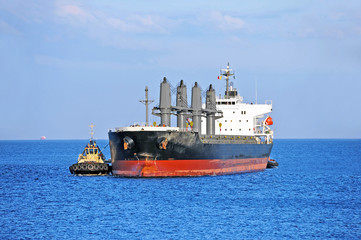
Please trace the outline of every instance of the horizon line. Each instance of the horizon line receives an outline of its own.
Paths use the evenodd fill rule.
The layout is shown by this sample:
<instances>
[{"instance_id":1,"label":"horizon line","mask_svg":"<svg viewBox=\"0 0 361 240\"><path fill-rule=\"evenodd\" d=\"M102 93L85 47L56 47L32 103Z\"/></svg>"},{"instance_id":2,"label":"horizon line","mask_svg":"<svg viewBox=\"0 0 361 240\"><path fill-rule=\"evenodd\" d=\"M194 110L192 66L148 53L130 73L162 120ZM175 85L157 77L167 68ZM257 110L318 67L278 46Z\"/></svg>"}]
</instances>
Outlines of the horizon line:
<instances>
[{"instance_id":1,"label":"horizon line","mask_svg":"<svg viewBox=\"0 0 361 240\"><path fill-rule=\"evenodd\" d=\"M345 137L335 138L334 137L330 138L325 138L319 137L311 138L305 137L307 138L301 137L302 138L288 137L284 137L280 138L273 138L273 140L361 140L361 138L349 138ZM81 139L82 138L67 139L61 138L57 139L55 138L53 139L0 139L0 141L62 141L77 140L81 141L86 140L90 140L89 138L85 138ZM110 140L108 139L98 138L100 139L92 139L95 140Z\"/></svg>"}]
</instances>

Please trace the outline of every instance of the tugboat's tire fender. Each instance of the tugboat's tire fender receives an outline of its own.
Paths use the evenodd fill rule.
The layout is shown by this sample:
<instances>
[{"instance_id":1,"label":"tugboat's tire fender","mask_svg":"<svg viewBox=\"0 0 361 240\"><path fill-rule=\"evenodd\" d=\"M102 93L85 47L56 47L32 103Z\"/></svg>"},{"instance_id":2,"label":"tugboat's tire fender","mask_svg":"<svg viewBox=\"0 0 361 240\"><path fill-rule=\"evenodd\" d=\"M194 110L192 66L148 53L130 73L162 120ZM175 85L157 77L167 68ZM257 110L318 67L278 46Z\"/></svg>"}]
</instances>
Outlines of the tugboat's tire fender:
<instances>
[{"instance_id":1,"label":"tugboat's tire fender","mask_svg":"<svg viewBox=\"0 0 361 240\"><path fill-rule=\"evenodd\" d=\"M89 164L88 166L88 170L92 171L94 169L94 165L93 164Z\"/></svg>"},{"instance_id":2,"label":"tugboat's tire fender","mask_svg":"<svg viewBox=\"0 0 361 240\"><path fill-rule=\"evenodd\" d=\"M108 165L106 164L104 165L103 166L105 171L108 171Z\"/></svg>"},{"instance_id":3,"label":"tugboat's tire fender","mask_svg":"<svg viewBox=\"0 0 361 240\"><path fill-rule=\"evenodd\" d=\"M97 171L99 170L99 165L97 164L94 165L94 170Z\"/></svg>"},{"instance_id":4,"label":"tugboat's tire fender","mask_svg":"<svg viewBox=\"0 0 361 240\"><path fill-rule=\"evenodd\" d=\"M78 171L79 169L78 165L73 165L73 169L74 171Z\"/></svg>"},{"instance_id":5,"label":"tugboat's tire fender","mask_svg":"<svg viewBox=\"0 0 361 240\"><path fill-rule=\"evenodd\" d=\"M83 164L85 165L82 165L80 166L81 170L85 170L83 171L87 170L87 165Z\"/></svg>"},{"instance_id":6,"label":"tugboat's tire fender","mask_svg":"<svg viewBox=\"0 0 361 240\"><path fill-rule=\"evenodd\" d=\"M104 170L104 167L102 163L100 166L99 164L99 170L102 170L100 171Z\"/></svg>"}]
</instances>

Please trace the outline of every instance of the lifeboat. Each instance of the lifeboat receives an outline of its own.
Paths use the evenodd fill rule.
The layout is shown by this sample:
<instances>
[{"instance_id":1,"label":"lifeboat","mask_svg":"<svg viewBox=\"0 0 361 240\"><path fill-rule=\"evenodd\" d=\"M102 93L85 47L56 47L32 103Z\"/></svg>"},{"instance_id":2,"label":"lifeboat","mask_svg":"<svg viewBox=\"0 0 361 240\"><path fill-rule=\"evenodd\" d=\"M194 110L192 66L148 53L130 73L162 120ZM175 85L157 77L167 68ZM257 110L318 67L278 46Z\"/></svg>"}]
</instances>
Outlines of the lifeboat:
<instances>
[{"instance_id":1,"label":"lifeboat","mask_svg":"<svg viewBox=\"0 0 361 240\"><path fill-rule=\"evenodd\" d=\"M273 119L269 116L268 116L265 121L266 124L269 125L273 125Z\"/></svg>"}]
</instances>

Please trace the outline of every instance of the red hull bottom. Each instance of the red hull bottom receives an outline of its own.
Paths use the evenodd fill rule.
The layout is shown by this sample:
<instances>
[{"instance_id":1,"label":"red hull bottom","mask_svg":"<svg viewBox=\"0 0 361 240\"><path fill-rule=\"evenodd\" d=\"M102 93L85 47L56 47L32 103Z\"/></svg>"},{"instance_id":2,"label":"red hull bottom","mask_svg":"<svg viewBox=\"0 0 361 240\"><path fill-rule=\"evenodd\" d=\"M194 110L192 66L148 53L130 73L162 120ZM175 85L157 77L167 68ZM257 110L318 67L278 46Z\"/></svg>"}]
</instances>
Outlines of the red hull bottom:
<instances>
[{"instance_id":1,"label":"red hull bottom","mask_svg":"<svg viewBox=\"0 0 361 240\"><path fill-rule=\"evenodd\" d=\"M261 171L267 167L268 158L249 158L247 159L222 159L192 160L118 160L113 162L112 174L116 176L131 177L168 177L191 176L221 175L250 172Z\"/></svg>"}]
</instances>

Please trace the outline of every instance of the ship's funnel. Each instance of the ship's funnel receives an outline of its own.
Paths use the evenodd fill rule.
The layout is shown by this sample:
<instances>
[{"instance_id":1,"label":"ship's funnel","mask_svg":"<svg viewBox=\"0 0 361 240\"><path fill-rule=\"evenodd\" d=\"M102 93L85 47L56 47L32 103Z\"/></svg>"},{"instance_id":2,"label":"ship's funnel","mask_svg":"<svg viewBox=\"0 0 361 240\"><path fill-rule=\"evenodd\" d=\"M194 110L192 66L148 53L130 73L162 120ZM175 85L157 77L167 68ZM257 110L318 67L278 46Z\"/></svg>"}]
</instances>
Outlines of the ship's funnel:
<instances>
[{"instance_id":1,"label":"ship's funnel","mask_svg":"<svg viewBox=\"0 0 361 240\"><path fill-rule=\"evenodd\" d=\"M215 135L215 118L216 104L216 100L215 91L212 87L212 83L206 93L206 109L209 110L214 110L214 112L212 111L207 113L207 123L206 134L209 135Z\"/></svg>"},{"instance_id":2,"label":"ship's funnel","mask_svg":"<svg viewBox=\"0 0 361 240\"><path fill-rule=\"evenodd\" d=\"M180 110L177 111L177 126L181 129L185 129L186 127L186 112L188 107L187 100L187 90L186 86L183 82L183 80L181 80L180 84L177 88L176 105Z\"/></svg>"},{"instance_id":3,"label":"ship's funnel","mask_svg":"<svg viewBox=\"0 0 361 240\"><path fill-rule=\"evenodd\" d=\"M159 106L161 118L161 125L170 126L171 124L171 117L170 119L171 113L171 97L170 86L165 76L163 79L163 81L160 86L160 97Z\"/></svg>"},{"instance_id":4,"label":"ship's funnel","mask_svg":"<svg viewBox=\"0 0 361 240\"><path fill-rule=\"evenodd\" d=\"M201 123L202 105L202 101L201 90L198 86L197 82L195 82L195 84L193 88L192 89L192 103L191 101L192 112L193 130L197 132L201 133Z\"/></svg>"}]
</instances>

